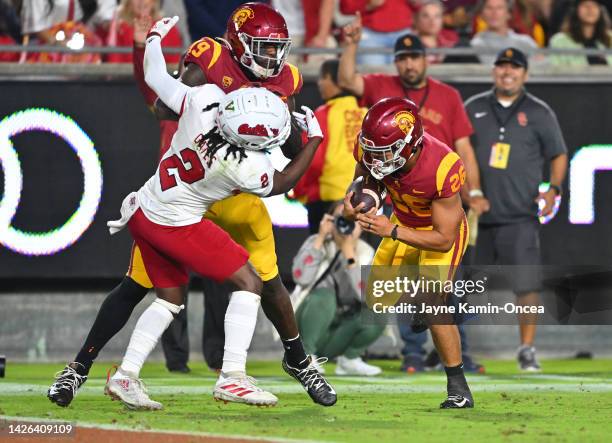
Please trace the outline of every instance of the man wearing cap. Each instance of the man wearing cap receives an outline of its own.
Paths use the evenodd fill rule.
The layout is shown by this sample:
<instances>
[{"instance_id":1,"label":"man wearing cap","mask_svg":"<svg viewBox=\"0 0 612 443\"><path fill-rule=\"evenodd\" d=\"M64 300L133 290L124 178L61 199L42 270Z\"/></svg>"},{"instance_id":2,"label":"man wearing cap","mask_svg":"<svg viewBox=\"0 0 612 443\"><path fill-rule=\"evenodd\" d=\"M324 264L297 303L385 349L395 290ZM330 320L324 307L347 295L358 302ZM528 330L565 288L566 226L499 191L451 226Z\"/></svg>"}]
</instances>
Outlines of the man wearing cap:
<instances>
[{"instance_id":1,"label":"man wearing cap","mask_svg":"<svg viewBox=\"0 0 612 443\"><path fill-rule=\"evenodd\" d=\"M470 140L473 131L469 119L466 114L460 94L455 88L426 75L427 64L425 48L418 36L408 33L397 38L394 48L394 56L397 75L379 74L361 74L356 71L356 54L361 35L361 22L359 16L353 22L344 28L344 49L340 59L338 78L339 86L361 98L361 103L368 108L385 97L407 97L417 105L426 131L457 151L465 166L467 175L467 190L462 196L476 214L480 214L488 209L489 204L480 189L480 180L478 167ZM403 368L410 372L423 370L424 366L423 358L426 336L422 334L417 335L410 333L410 327L400 324L400 330L405 343ZM464 355L466 370L481 370L481 366L474 364L473 368L468 367L472 360L468 355ZM466 341L462 339L462 348L467 349ZM460 327L463 339L464 335Z\"/></svg>"},{"instance_id":2,"label":"man wearing cap","mask_svg":"<svg viewBox=\"0 0 612 443\"><path fill-rule=\"evenodd\" d=\"M505 48L497 56L493 70L494 88L470 98L464 103L474 128L472 141L480 169L484 194L490 202L490 210L480 216L476 249L476 262L485 265L522 265L512 269L513 290L517 295L519 305L530 306L538 305L538 294L540 283L537 267L541 264L540 254L538 213L543 216L550 214L554 206L555 198L560 195L567 168L567 149L555 114L546 103L525 91L524 84L527 79L528 60L525 54L516 48ZM537 316L522 313L519 317L521 343L518 353L519 367L526 371L539 371L540 367L536 359L534 344ZM539 185L543 179L543 165L550 161L550 189L544 193L539 193ZM538 211L538 200L543 200L543 207Z\"/></svg>"}]
</instances>

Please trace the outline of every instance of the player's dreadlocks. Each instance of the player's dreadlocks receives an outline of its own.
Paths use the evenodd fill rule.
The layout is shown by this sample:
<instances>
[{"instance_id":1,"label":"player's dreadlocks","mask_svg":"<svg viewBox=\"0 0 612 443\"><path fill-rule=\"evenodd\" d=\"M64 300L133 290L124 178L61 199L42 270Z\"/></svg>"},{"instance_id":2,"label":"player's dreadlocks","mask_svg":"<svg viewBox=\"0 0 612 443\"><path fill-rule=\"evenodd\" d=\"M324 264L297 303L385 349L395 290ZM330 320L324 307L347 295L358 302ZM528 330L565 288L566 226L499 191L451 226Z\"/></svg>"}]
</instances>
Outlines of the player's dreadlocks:
<instances>
[{"instance_id":1,"label":"player's dreadlocks","mask_svg":"<svg viewBox=\"0 0 612 443\"><path fill-rule=\"evenodd\" d=\"M203 157L208 167L210 168L212 163L215 158L215 154L223 147L227 144L228 146L224 159L225 161L231 155L240 162L247 157L245 148L240 147L230 144L222 137L218 127L216 125L203 136L203 141L207 148ZM212 103L201 110L203 113L219 107L219 103Z\"/></svg>"}]
</instances>

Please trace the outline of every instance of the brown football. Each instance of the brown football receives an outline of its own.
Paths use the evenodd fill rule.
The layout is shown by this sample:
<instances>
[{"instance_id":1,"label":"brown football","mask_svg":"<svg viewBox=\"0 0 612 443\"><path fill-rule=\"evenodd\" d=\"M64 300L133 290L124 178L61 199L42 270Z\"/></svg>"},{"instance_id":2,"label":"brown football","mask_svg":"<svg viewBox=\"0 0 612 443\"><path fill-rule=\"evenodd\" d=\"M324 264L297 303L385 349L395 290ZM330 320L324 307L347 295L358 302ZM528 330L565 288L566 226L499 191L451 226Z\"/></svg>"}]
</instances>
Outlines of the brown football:
<instances>
[{"instance_id":1,"label":"brown football","mask_svg":"<svg viewBox=\"0 0 612 443\"><path fill-rule=\"evenodd\" d=\"M364 213L373 208L379 209L384 201L386 194L386 189L383 183L376 180L369 175L359 177L353 181L349 188L348 192L354 192L351 198L351 203L354 207L363 202L365 205L361 212Z\"/></svg>"}]
</instances>

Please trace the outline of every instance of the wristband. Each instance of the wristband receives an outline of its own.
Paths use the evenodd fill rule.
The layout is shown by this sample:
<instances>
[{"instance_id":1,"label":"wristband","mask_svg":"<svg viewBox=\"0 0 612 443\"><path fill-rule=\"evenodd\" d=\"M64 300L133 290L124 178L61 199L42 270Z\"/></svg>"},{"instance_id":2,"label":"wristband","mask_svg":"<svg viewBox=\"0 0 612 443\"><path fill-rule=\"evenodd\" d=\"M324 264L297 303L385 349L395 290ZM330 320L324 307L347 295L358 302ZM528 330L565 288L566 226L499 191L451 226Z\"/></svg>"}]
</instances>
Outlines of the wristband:
<instances>
[{"instance_id":1,"label":"wristband","mask_svg":"<svg viewBox=\"0 0 612 443\"><path fill-rule=\"evenodd\" d=\"M479 197L484 197L484 195L481 189L473 189L469 191L469 196L470 198Z\"/></svg>"},{"instance_id":2,"label":"wristband","mask_svg":"<svg viewBox=\"0 0 612 443\"><path fill-rule=\"evenodd\" d=\"M396 223L395 225L391 232L391 237L394 241L397 240L397 236L398 226Z\"/></svg>"}]
</instances>

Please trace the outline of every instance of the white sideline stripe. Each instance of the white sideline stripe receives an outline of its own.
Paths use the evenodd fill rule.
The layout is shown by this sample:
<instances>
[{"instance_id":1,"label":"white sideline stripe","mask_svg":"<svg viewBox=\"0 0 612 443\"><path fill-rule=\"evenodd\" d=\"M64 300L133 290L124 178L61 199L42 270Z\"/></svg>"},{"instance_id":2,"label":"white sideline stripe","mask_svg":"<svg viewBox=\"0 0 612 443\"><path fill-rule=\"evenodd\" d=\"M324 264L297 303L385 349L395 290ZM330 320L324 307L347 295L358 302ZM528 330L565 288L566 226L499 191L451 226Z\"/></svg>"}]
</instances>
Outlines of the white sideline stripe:
<instances>
[{"instance_id":1,"label":"white sideline stripe","mask_svg":"<svg viewBox=\"0 0 612 443\"><path fill-rule=\"evenodd\" d=\"M0 415L0 420L40 423L69 423L82 428L120 431L124 432L147 433L152 433L207 437L242 440L255 440L279 443L285 442L290 443L302 442L307 443L325 443L323 441L296 439L292 439L281 437L261 437L238 434L223 434L203 432L198 432L146 429L134 428L122 425L96 424L98 423L89 422L31 417L12 416Z\"/></svg>"},{"instance_id":2,"label":"white sideline stripe","mask_svg":"<svg viewBox=\"0 0 612 443\"><path fill-rule=\"evenodd\" d=\"M520 392L548 391L571 392L582 392L586 391L601 392L612 392L612 383L581 383L577 384L533 383L528 384L512 383L478 383L470 382L472 392L497 392L501 391ZM342 393L423 393L444 392L445 383L438 383L430 385L400 384L386 384L345 385L339 384L334 384L336 391ZM212 395L213 386L153 386L149 384L148 389L151 394L171 394ZM0 388L0 395L46 395L47 386L30 384L8 383L1 383ZM269 390L275 394L286 394L303 393L303 388L296 383L287 382L283 385L275 385L263 383L261 387ZM85 386L79 390L79 393L103 395L101 386Z\"/></svg>"}]
</instances>

